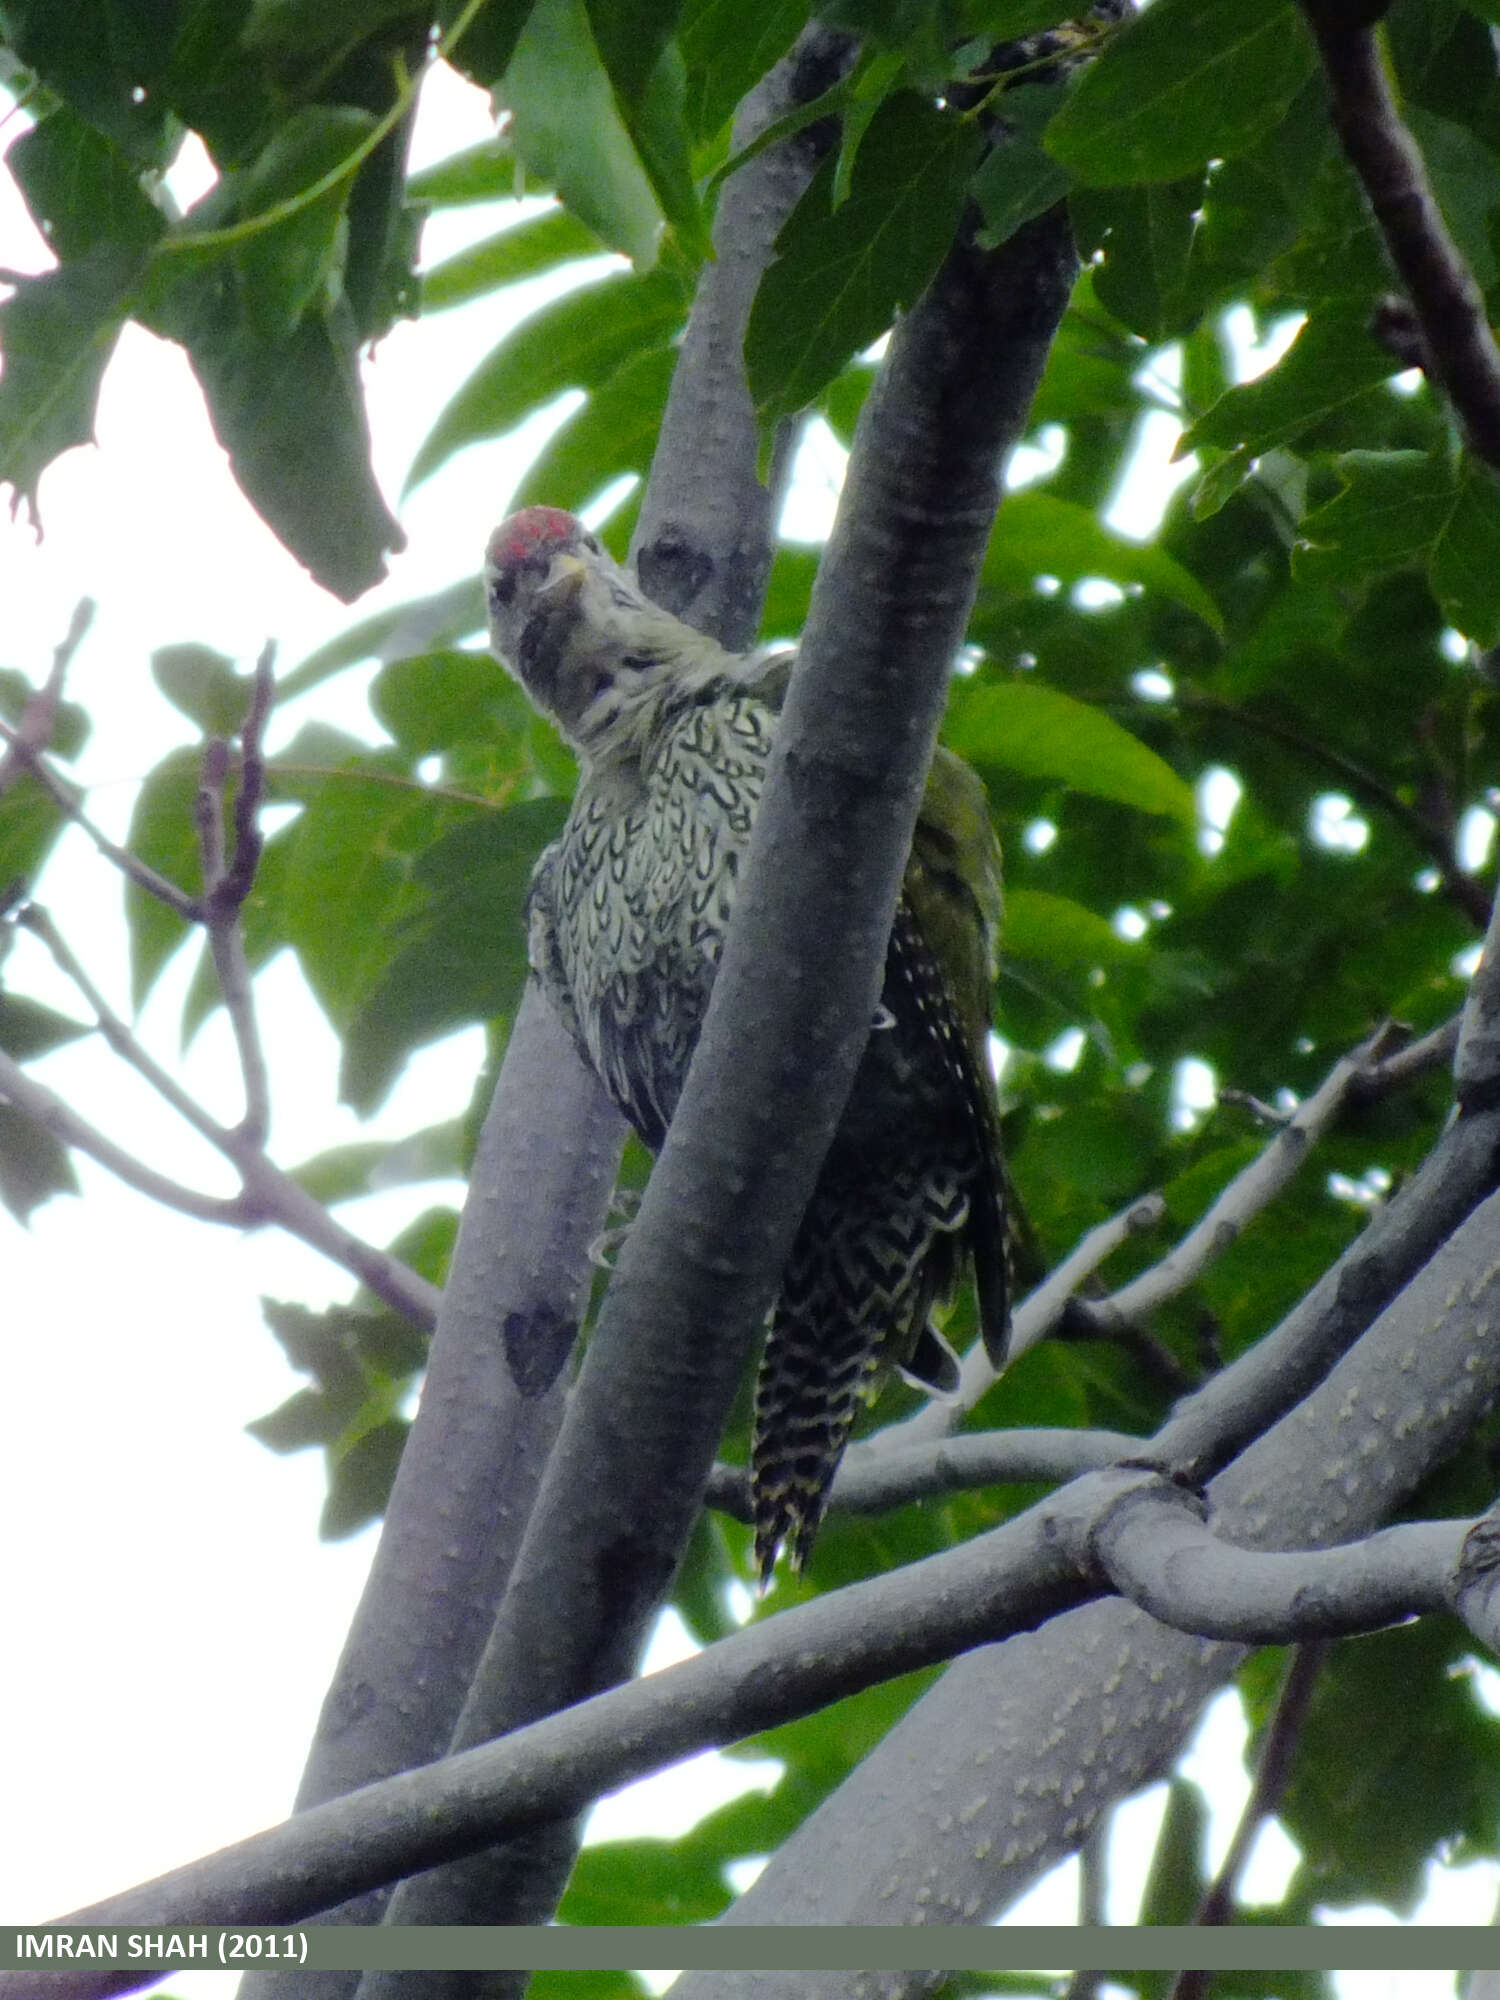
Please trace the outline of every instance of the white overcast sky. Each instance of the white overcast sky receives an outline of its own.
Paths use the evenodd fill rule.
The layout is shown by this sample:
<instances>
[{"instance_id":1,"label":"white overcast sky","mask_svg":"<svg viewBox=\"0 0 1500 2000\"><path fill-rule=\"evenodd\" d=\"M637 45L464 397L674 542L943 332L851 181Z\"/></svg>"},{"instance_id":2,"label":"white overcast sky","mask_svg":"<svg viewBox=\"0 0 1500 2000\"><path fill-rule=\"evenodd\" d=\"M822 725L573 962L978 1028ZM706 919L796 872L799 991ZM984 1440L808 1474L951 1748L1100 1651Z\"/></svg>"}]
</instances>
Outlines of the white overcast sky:
<instances>
[{"instance_id":1,"label":"white overcast sky","mask_svg":"<svg viewBox=\"0 0 1500 2000\"><path fill-rule=\"evenodd\" d=\"M258 1314L262 1292L317 1304L348 1295L349 1279L274 1231L241 1238L165 1212L81 1161L82 1198L49 1202L24 1230L0 1213L0 1336L5 1392L0 1478L6 1641L0 1648L0 1921L39 1921L91 1901L282 1818L370 1556L370 1534L331 1547L315 1539L324 1475L317 1454L275 1458L242 1429L298 1386ZM385 584L351 612L312 583L237 491L182 353L130 327L107 373L98 414L98 446L67 453L41 480L42 538L0 514L0 661L39 681L81 595L100 607L69 684L95 721L82 765L96 819L123 838L137 780L190 729L154 690L148 654L164 642L205 641L247 664L271 636L286 667L367 611L446 585L470 570L541 432L461 454L401 510L410 543ZM393 330L366 368L377 471L393 503L412 453L445 400L500 333L492 302ZM337 1046L286 957L257 981L274 1075L275 1155L287 1165L369 1129L336 1104ZM36 1073L154 1165L227 1193L225 1172L92 1041L55 1054ZM39 891L112 1001L129 1013L118 882L85 841L70 832ZM221 1016L180 1059L177 1026L190 959L164 977L140 1024L144 1038L216 1112L234 1115L236 1074ZM706 1758L602 1810L599 1832L679 1831L757 1775ZM466 1104L481 1049L476 1031L417 1058L372 1129L394 1135ZM467 145L492 130L485 98L442 70L429 81L415 145L419 164ZM1244 1794L1235 1759L1241 1729L1232 1699L1216 1708L1200 1754L1201 1773L1221 1802L1213 1837L1221 1849ZM1486 1921L1494 1898L1494 1871L1441 1871L1425 1921ZM39 271L51 261L7 176L0 175L0 267ZM425 1187L346 1205L343 1218L379 1242L448 1189ZM1154 519L1181 470L1165 466L1175 433L1155 420L1133 490L1142 522ZM1124 1865L1116 1921L1130 1921L1133 1872L1161 1809L1159 1791L1130 1808L1117 1849ZM312 711L365 730L364 675L352 675L279 719L288 734ZM810 533L826 518L839 467L828 440L808 457L796 507ZM423 246L429 263L500 222L492 209L438 219ZM1009 1920L1070 1923L1077 1889L1064 1869ZM22 938L9 976L67 1008L78 1004ZM1452 1990L1444 1975L1352 1981L1349 1993L1408 2000ZM1287 1858L1272 1838L1260 1862L1273 1889ZM227 1974L176 1976L171 1990L190 1996ZM176 191L194 199L202 169L185 160Z\"/></svg>"}]
</instances>

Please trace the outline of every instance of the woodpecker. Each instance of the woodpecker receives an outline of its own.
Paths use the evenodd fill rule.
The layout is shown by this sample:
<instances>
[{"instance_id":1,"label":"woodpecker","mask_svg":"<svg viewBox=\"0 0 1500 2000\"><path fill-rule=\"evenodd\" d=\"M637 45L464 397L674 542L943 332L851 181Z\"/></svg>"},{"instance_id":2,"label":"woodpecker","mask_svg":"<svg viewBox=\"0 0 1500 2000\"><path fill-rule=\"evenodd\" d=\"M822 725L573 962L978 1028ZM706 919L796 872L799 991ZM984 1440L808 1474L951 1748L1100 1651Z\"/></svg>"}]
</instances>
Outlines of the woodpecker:
<instances>
[{"instance_id":1,"label":"woodpecker","mask_svg":"<svg viewBox=\"0 0 1500 2000\"><path fill-rule=\"evenodd\" d=\"M575 748L581 775L565 829L537 862L527 903L531 968L586 1061L649 1149L659 1150L681 1091L715 978L776 729L788 661L735 655L653 603L574 516L533 506L504 521L488 542L485 584L493 650ZM1009 1327L1002 1174L987 1047L1000 903L999 849L975 773L941 748L932 767L887 951L882 995L848 1103L780 1281L757 1379L751 1473L756 1559L764 1586L784 1545L797 1568L806 1560L858 1408L895 1368L938 1391L955 1386L957 1360L928 1317L973 1261L986 1348L1000 1360Z\"/></svg>"}]
</instances>

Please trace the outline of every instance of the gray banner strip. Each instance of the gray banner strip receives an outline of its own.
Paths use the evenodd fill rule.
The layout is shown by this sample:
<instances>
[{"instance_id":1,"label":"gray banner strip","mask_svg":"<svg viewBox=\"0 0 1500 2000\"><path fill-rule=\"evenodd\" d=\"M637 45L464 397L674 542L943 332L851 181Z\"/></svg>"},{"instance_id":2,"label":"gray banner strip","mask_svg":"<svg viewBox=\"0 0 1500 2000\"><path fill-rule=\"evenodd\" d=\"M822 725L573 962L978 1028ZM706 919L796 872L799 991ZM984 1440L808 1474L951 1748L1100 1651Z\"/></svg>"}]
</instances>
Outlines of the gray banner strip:
<instances>
[{"instance_id":1,"label":"gray banner strip","mask_svg":"<svg viewBox=\"0 0 1500 2000\"><path fill-rule=\"evenodd\" d=\"M249 1928L0 1927L0 1970L51 1975L100 1975L101 1992L112 1975L193 1969L243 1969L288 1963L313 1969L533 1969L594 1970L633 1967L750 1970L925 1970L940 1956L943 1971L1027 1970L1050 1976L1061 1970L1311 1970L1500 1968L1500 1930L1491 1927L1255 1926L1219 1928L887 1927L619 1927Z\"/></svg>"}]
</instances>

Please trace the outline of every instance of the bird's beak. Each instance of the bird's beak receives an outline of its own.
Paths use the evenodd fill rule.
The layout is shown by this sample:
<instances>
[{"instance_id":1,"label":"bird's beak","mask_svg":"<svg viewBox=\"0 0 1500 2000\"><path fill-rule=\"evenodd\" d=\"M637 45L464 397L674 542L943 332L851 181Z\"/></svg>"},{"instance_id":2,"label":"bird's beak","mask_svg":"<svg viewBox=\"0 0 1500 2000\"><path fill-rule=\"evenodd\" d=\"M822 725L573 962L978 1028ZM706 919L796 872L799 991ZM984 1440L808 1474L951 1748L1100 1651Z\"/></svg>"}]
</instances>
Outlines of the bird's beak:
<instances>
[{"instance_id":1,"label":"bird's beak","mask_svg":"<svg viewBox=\"0 0 1500 2000\"><path fill-rule=\"evenodd\" d=\"M554 602L564 602L580 593L587 571L585 563L574 555L563 553L554 558L547 579L538 594Z\"/></svg>"}]
</instances>

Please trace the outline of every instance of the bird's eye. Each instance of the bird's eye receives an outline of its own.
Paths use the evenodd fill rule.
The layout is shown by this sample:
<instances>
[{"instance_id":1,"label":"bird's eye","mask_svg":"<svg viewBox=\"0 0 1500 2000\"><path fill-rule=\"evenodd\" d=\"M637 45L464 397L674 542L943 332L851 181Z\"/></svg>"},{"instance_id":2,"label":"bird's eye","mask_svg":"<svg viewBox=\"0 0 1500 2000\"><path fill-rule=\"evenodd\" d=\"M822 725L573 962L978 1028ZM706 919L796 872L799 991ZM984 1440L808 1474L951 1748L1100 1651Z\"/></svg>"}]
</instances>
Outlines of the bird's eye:
<instances>
[{"instance_id":1,"label":"bird's eye","mask_svg":"<svg viewBox=\"0 0 1500 2000\"><path fill-rule=\"evenodd\" d=\"M649 669L654 663L650 656L626 655L621 658L619 664L625 670L632 673L640 673Z\"/></svg>"},{"instance_id":2,"label":"bird's eye","mask_svg":"<svg viewBox=\"0 0 1500 2000\"><path fill-rule=\"evenodd\" d=\"M490 603L494 606L501 607L509 606L514 596L516 584L516 572L513 569L493 574L488 580L488 594Z\"/></svg>"}]
</instances>

